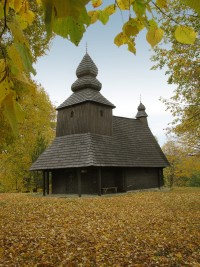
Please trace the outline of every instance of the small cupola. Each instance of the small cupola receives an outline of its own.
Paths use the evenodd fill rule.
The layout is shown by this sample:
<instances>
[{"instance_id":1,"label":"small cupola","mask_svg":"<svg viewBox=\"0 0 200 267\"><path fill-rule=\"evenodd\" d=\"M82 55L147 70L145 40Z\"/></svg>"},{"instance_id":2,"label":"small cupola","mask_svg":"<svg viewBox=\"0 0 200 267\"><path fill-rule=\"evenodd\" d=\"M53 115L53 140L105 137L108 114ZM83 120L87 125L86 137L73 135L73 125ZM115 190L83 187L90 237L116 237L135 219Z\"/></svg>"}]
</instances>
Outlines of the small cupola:
<instances>
[{"instance_id":1,"label":"small cupola","mask_svg":"<svg viewBox=\"0 0 200 267\"><path fill-rule=\"evenodd\" d=\"M144 105L140 102L139 106L138 107L138 111L136 115L136 119L138 119L144 123L148 124L147 119L148 116L146 112L145 111L146 109Z\"/></svg>"}]
</instances>

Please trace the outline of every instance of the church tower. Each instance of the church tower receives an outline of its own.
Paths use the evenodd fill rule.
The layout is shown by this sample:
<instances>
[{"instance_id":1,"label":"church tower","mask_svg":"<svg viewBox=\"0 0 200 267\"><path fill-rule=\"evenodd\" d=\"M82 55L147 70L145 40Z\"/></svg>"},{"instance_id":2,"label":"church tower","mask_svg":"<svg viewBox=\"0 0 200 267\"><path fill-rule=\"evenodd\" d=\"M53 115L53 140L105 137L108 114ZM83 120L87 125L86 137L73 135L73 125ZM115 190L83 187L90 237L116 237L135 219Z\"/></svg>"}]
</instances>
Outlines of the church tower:
<instances>
[{"instance_id":1,"label":"church tower","mask_svg":"<svg viewBox=\"0 0 200 267\"><path fill-rule=\"evenodd\" d=\"M112 109L116 107L104 97L101 95L100 91L102 86L96 77L98 73L98 70L95 64L87 52L86 53L76 70L77 80L72 84L71 88L74 93L60 105L57 109L58 112L57 119L56 137L67 135L85 133L92 133L111 136L112 134Z\"/></svg>"}]
</instances>

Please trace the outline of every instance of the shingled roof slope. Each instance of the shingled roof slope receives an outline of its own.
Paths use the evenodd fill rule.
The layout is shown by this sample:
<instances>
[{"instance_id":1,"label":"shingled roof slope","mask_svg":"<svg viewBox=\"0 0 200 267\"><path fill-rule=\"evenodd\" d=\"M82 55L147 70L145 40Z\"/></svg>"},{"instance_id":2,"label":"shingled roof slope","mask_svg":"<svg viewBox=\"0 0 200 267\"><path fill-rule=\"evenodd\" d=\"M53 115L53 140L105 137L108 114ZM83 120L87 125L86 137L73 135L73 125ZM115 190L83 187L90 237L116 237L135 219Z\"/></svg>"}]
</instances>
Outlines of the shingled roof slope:
<instances>
[{"instance_id":1,"label":"shingled roof slope","mask_svg":"<svg viewBox=\"0 0 200 267\"><path fill-rule=\"evenodd\" d=\"M65 107L74 105L80 103L88 101L96 102L105 105L110 106L114 108L116 107L109 101L98 91L89 88L87 89L81 90L72 94L70 97L65 100L62 104L57 107L57 110Z\"/></svg>"},{"instance_id":2,"label":"shingled roof slope","mask_svg":"<svg viewBox=\"0 0 200 267\"><path fill-rule=\"evenodd\" d=\"M131 119L113 116L113 136L100 135L89 133L68 135L56 138L46 151L40 156L36 162L32 165L31 170L41 170L91 166L105 166L128 167L165 167L169 165L167 160L147 125L136 119Z\"/></svg>"}]
</instances>

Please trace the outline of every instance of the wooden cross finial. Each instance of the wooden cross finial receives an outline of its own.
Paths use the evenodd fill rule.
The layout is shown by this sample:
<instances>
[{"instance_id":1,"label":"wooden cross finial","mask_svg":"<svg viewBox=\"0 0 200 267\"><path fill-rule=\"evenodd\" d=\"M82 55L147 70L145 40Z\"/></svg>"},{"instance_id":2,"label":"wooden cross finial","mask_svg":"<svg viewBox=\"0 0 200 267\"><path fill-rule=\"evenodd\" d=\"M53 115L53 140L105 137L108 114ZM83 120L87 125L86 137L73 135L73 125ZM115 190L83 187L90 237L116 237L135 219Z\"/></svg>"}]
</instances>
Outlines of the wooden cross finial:
<instances>
[{"instance_id":1,"label":"wooden cross finial","mask_svg":"<svg viewBox=\"0 0 200 267\"><path fill-rule=\"evenodd\" d=\"M88 46L87 41L86 43L86 52L87 54Z\"/></svg>"},{"instance_id":2,"label":"wooden cross finial","mask_svg":"<svg viewBox=\"0 0 200 267\"><path fill-rule=\"evenodd\" d=\"M140 95L140 104L141 102L141 93Z\"/></svg>"}]
</instances>

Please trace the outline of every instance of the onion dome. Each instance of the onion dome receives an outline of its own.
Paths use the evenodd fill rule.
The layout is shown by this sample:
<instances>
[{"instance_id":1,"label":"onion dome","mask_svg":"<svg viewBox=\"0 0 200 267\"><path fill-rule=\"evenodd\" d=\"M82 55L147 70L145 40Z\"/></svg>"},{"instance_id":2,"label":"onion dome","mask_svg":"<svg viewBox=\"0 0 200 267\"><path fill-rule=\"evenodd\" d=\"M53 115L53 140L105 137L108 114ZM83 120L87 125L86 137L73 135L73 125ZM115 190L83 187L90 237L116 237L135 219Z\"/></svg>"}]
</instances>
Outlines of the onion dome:
<instances>
[{"instance_id":1,"label":"onion dome","mask_svg":"<svg viewBox=\"0 0 200 267\"><path fill-rule=\"evenodd\" d=\"M140 102L140 105L138 107L138 111L136 115L136 118L147 117L148 117L147 113L145 112L145 108L146 109L144 105Z\"/></svg>"},{"instance_id":2,"label":"onion dome","mask_svg":"<svg viewBox=\"0 0 200 267\"><path fill-rule=\"evenodd\" d=\"M88 53L86 53L79 65L76 71L76 74L78 79L72 84L71 88L73 92L80 91L78 90L85 89L93 89L99 91L101 90L102 84L96 79L97 73L98 75L98 70L95 64L91 58Z\"/></svg>"}]
</instances>

